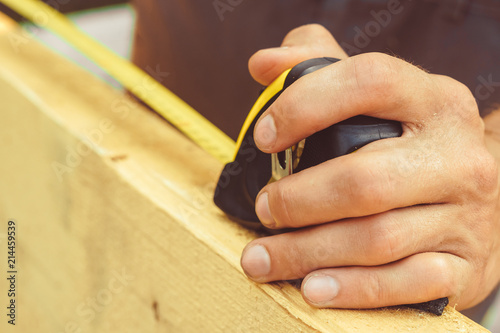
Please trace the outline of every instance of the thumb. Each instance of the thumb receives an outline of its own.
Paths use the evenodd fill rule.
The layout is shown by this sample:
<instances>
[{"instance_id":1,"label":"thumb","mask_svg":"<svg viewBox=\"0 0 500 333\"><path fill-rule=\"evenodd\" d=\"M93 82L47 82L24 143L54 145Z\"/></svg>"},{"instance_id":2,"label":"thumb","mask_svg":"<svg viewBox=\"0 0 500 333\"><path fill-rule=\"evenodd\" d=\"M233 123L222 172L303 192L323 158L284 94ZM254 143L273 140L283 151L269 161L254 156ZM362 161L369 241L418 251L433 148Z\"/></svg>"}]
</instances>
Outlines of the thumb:
<instances>
[{"instance_id":1,"label":"thumb","mask_svg":"<svg viewBox=\"0 0 500 333\"><path fill-rule=\"evenodd\" d=\"M249 61L249 71L253 78L258 82L266 86L270 84L275 79L284 71L307 59L328 56L341 59L347 57L347 55L327 29L320 25L316 24L312 24L299 27L289 32L283 41L281 47L260 50L251 57Z\"/></svg>"}]
</instances>

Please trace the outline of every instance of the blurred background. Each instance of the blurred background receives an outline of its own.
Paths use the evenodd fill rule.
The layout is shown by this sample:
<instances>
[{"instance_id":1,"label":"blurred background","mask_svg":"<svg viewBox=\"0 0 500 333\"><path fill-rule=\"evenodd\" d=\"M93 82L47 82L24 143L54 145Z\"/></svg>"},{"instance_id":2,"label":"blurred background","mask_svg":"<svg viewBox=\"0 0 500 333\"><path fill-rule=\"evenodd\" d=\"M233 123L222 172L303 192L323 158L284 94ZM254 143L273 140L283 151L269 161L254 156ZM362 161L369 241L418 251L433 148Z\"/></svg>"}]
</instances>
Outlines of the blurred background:
<instances>
[{"instance_id":1,"label":"blurred background","mask_svg":"<svg viewBox=\"0 0 500 333\"><path fill-rule=\"evenodd\" d=\"M61 12L66 13L73 22L85 32L118 54L130 60L135 18L133 9L126 0L79 0L63 1L45 0L43 1ZM122 86L96 65L55 35L32 24L0 3L0 11L6 14L17 21L32 35L39 41L58 53L90 71L105 81L117 88L122 90Z\"/></svg>"}]
</instances>

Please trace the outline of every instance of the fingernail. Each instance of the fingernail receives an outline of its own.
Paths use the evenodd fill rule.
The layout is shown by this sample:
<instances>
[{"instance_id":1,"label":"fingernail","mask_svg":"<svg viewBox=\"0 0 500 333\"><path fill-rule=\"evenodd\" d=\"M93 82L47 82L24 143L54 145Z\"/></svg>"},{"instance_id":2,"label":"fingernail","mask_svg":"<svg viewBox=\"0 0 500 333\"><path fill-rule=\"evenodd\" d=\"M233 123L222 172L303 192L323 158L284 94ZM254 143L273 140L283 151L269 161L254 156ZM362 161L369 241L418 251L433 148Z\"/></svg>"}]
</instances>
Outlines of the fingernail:
<instances>
[{"instance_id":1,"label":"fingernail","mask_svg":"<svg viewBox=\"0 0 500 333\"><path fill-rule=\"evenodd\" d=\"M329 276L324 276L316 275L309 278L306 282L304 286L304 296L312 303L319 304L323 304L332 300L338 295L339 287L337 281L333 278Z\"/></svg>"},{"instance_id":2,"label":"fingernail","mask_svg":"<svg viewBox=\"0 0 500 333\"><path fill-rule=\"evenodd\" d=\"M258 147L262 148L266 148L268 149L273 147L275 143L277 135L276 132L276 128L274 120L272 116L269 114L262 119L261 119L256 128L254 138L256 142Z\"/></svg>"},{"instance_id":3,"label":"fingernail","mask_svg":"<svg viewBox=\"0 0 500 333\"><path fill-rule=\"evenodd\" d=\"M260 245L254 245L245 251L241 261L241 265L246 274L253 279L258 280L261 278L266 276L270 272L271 268L271 262L269 254L264 246Z\"/></svg>"},{"instance_id":4,"label":"fingernail","mask_svg":"<svg viewBox=\"0 0 500 333\"><path fill-rule=\"evenodd\" d=\"M257 216L263 225L269 228L275 227L276 223L270 211L268 201L268 194L269 193L265 192L259 196L256 203L256 208L255 208Z\"/></svg>"}]
</instances>

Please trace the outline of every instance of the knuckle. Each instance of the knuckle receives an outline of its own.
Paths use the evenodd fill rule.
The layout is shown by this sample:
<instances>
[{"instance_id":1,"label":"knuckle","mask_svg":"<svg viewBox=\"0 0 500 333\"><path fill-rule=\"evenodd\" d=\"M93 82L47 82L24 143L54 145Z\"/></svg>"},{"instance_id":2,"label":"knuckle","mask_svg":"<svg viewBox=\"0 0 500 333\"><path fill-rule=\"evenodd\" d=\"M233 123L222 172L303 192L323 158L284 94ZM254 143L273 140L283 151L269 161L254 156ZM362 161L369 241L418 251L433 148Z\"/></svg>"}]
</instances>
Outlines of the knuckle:
<instances>
[{"instance_id":1,"label":"knuckle","mask_svg":"<svg viewBox=\"0 0 500 333\"><path fill-rule=\"evenodd\" d=\"M466 169L466 173L470 181L466 183L470 186L469 191L465 192L469 197L471 193L477 195L477 199L483 201L488 201L488 194L493 196L491 197L496 199L498 192L498 166L496 161L492 155L487 152L485 148L483 148L467 154L466 161L467 165Z\"/></svg>"},{"instance_id":2,"label":"knuckle","mask_svg":"<svg viewBox=\"0 0 500 333\"><path fill-rule=\"evenodd\" d=\"M460 120L461 123L465 123L468 127L475 126L478 128L482 128L483 124L479 112L478 106L475 97L469 88L464 84L456 80L446 76L439 76L443 81L438 81L440 84L440 89L436 89L436 92L441 95L440 97L445 96L443 108L442 106L441 109L447 109Z\"/></svg>"},{"instance_id":3,"label":"knuckle","mask_svg":"<svg viewBox=\"0 0 500 333\"><path fill-rule=\"evenodd\" d=\"M302 252L300 261L297 262L294 269L294 274L293 276L297 278L302 278L316 269L320 267L313 257L304 253L303 254Z\"/></svg>"},{"instance_id":4,"label":"knuckle","mask_svg":"<svg viewBox=\"0 0 500 333\"><path fill-rule=\"evenodd\" d=\"M398 228L386 218L383 220L377 217L373 218L377 220L371 221L371 223L367 230L367 238L366 245L364 248L364 255L367 261L373 264L384 264L401 258L403 240Z\"/></svg>"},{"instance_id":5,"label":"knuckle","mask_svg":"<svg viewBox=\"0 0 500 333\"><path fill-rule=\"evenodd\" d=\"M438 295L442 297L449 296L456 294L457 292L456 288L457 286L455 275L455 268L452 264L447 258L443 257L437 257L427 263L427 270L433 275L435 283L433 284L436 289L434 292Z\"/></svg>"},{"instance_id":6,"label":"knuckle","mask_svg":"<svg viewBox=\"0 0 500 333\"><path fill-rule=\"evenodd\" d=\"M290 239L286 242L281 243L281 247L280 248L283 254L286 250L286 259L282 259L276 264L279 265L280 277L284 279L288 279L301 278L308 274L312 270L311 267L314 267L313 263L309 260L307 256L307 252L300 248L294 240Z\"/></svg>"},{"instance_id":7,"label":"knuckle","mask_svg":"<svg viewBox=\"0 0 500 333\"><path fill-rule=\"evenodd\" d=\"M307 24L301 27L299 27L299 29L302 28L304 32L312 34L316 34L320 33L321 34L330 34L328 30L323 26L319 24L315 23L310 23L312 24Z\"/></svg>"},{"instance_id":8,"label":"knuckle","mask_svg":"<svg viewBox=\"0 0 500 333\"><path fill-rule=\"evenodd\" d=\"M295 198L297 197L295 188L292 186L284 186L281 182L277 182L274 192L276 198L273 203L274 204L271 210L276 220L278 225L283 226L295 226L299 225L300 217L296 215L302 210L293 209L296 207L296 202Z\"/></svg>"},{"instance_id":9,"label":"knuckle","mask_svg":"<svg viewBox=\"0 0 500 333\"><path fill-rule=\"evenodd\" d=\"M273 103L269 109L269 112L273 114L276 126L279 128L287 129L291 126L298 125L293 123L299 123L305 121L309 117L314 117L314 113L310 115L309 112L305 118L302 111L299 106L303 106L303 103L300 99L300 94L294 93L294 89L287 89L279 96L277 100Z\"/></svg>"},{"instance_id":10,"label":"knuckle","mask_svg":"<svg viewBox=\"0 0 500 333\"><path fill-rule=\"evenodd\" d=\"M401 60L395 58L381 53L367 53L347 59L352 62L352 77L356 84L356 86L370 97L375 99L386 100L393 100L396 95L395 91L401 83L399 72L400 64Z\"/></svg>"},{"instance_id":11,"label":"knuckle","mask_svg":"<svg viewBox=\"0 0 500 333\"><path fill-rule=\"evenodd\" d=\"M478 117L479 119L479 112L477 104L475 99L472 93L468 87L464 84L456 80L452 80L454 84L449 85L452 89L451 94L452 99L459 102L460 110L469 113Z\"/></svg>"},{"instance_id":12,"label":"knuckle","mask_svg":"<svg viewBox=\"0 0 500 333\"><path fill-rule=\"evenodd\" d=\"M476 167L474 171L478 185L481 188L489 190L497 188L498 180L498 167L496 162L493 156L487 153L481 156L481 160Z\"/></svg>"},{"instance_id":13,"label":"knuckle","mask_svg":"<svg viewBox=\"0 0 500 333\"><path fill-rule=\"evenodd\" d=\"M387 206L388 192L392 182L385 168L374 165L369 166L357 164L350 169L347 185L348 187L346 192L351 201L356 201L360 203L359 208L366 212L377 213Z\"/></svg>"},{"instance_id":14,"label":"knuckle","mask_svg":"<svg viewBox=\"0 0 500 333\"><path fill-rule=\"evenodd\" d=\"M376 307L383 303L385 299L386 292L383 283L379 274L375 271L371 272L372 271L367 270L364 280L364 285L362 286L363 294L362 296L363 302L367 307Z\"/></svg>"}]
</instances>

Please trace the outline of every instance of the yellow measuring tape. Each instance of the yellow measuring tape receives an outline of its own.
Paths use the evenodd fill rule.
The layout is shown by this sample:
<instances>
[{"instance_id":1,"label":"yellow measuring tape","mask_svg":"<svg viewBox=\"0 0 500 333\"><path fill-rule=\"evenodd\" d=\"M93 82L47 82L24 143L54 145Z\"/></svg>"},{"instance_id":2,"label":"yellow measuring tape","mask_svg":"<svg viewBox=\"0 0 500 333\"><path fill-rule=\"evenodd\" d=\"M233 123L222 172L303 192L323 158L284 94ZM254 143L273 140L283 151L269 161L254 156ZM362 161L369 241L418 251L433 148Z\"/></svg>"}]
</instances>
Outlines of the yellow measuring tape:
<instances>
[{"instance_id":1,"label":"yellow measuring tape","mask_svg":"<svg viewBox=\"0 0 500 333\"><path fill-rule=\"evenodd\" d=\"M39 26L50 30L63 38L73 46L81 51L84 55L97 64L127 89L133 93L206 151L224 163L232 161L235 148L235 142L190 106L142 70L125 59L117 55L77 28L66 16L39 0L0 0L4 4Z\"/></svg>"}]
</instances>

